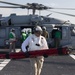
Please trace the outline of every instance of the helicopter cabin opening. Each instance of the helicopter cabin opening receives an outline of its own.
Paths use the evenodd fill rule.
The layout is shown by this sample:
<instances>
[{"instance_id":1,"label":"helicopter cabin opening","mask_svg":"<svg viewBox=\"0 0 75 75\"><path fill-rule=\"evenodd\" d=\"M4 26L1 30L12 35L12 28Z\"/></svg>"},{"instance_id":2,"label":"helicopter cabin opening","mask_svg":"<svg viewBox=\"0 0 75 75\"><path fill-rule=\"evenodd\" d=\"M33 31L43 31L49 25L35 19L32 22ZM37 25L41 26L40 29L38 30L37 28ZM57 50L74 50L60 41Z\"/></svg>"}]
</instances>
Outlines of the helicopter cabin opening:
<instances>
[{"instance_id":1,"label":"helicopter cabin opening","mask_svg":"<svg viewBox=\"0 0 75 75\"><path fill-rule=\"evenodd\" d=\"M33 34L33 30L34 26L30 26L26 25L28 26L4 26L0 27L0 40L1 44L0 42L0 47L9 47L8 40L9 40L9 36L8 38L10 30L13 28L15 29L15 33L18 39L16 43L16 47L21 47L21 41L20 40L21 36L21 32L24 28L26 32L26 34L29 29ZM71 43L71 35L72 37L71 32L71 26L67 25L61 25L56 27L60 27L61 29L62 35L61 44L60 42L61 46L63 46L70 45ZM49 47L52 45L53 45L53 40L51 36L52 36L51 33L53 29L53 25L55 24L51 24L47 25L43 25L46 26L47 30L49 34L49 38L47 38L47 40ZM42 26L41 25L41 27L42 27Z\"/></svg>"},{"instance_id":2,"label":"helicopter cabin opening","mask_svg":"<svg viewBox=\"0 0 75 75\"><path fill-rule=\"evenodd\" d=\"M68 24L62 24L64 25L56 24L57 25L51 24L53 25L45 25L47 28L47 30L49 34L49 38L47 38L47 41L50 48L52 46L53 48L54 42L54 41L52 37L52 29L53 31L55 25L56 28L60 28L61 33L61 37L60 46L63 46L61 47L66 46L68 47L71 46L72 41L71 43L72 36L71 31L71 26Z\"/></svg>"}]
</instances>

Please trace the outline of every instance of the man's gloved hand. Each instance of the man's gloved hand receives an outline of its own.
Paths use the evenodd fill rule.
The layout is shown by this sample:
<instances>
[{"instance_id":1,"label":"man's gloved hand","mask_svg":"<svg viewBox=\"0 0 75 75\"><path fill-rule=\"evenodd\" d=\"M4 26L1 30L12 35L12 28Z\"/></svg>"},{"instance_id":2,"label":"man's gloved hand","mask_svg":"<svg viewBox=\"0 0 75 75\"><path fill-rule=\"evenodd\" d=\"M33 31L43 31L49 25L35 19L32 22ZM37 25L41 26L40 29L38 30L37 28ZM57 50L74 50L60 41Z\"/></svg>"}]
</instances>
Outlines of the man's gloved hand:
<instances>
[{"instance_id":1,"label":"man's gloved hand","mask_svg":"<svg viewBox=\"0 0 75 75\"><path fill-rule=\"evenodd\" d=\"M40 46L40 44L35 44L36 46Z\"/></svg>"},{"instance_id":2,"label":"man's gloved hand","mask_svg":"<svg viewBox=\"0 0 75 75\"><path fill-rule=\"evenodd\" d=\"M46 58L49 56L46 54L42 55Z\"/></svg>"},{"instance_id":3,"label":"man's gloved hand","mask_svg":"<svg viewBox=\"0 0 75 75\"><path fill-rule=\"evenodd\" d=\"M25 56L26 58L30 57L30 55L28 51L26 53L25 51Z\"/></svg>"}]
</instances>

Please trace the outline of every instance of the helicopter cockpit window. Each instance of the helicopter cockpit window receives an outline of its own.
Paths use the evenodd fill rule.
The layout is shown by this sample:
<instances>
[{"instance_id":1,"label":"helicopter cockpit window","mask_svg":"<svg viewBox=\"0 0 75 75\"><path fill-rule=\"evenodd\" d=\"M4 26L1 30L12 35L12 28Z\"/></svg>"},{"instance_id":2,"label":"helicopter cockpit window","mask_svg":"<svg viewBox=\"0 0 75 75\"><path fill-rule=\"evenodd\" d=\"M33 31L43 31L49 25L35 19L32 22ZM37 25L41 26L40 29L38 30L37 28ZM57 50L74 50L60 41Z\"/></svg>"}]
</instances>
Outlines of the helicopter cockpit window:
<instances>
[{"instance_id":1,"label":"helicopter cockpit window","mask_svg":"<svg viewBox=\"0 0 75 75\"><path fill-rule=\"evenodd\" d=\"M8 25L7 24L7 22L5 21L1 21L1 25L4 26Z\"/></svg>"},{"instance_id":2,"label":"helicopter cockpit window","mask_svg":"<svg viewBox=\"0 0 75 75\"><path fill-rule=\"evenodd\" d=\"M75 36L75 27L71 29L71 36Z\"/></svg>"},{"instance_id":3,"label":"helicopter cockpit window","mask_svg":"<svg viewBox=\"0 0 75 75\"><path fill-rule=\"evenodd\" d=\"M62 38L66 38L67 34L68 27L63 27L62 32Z\"/></svg>"}]
</instances>

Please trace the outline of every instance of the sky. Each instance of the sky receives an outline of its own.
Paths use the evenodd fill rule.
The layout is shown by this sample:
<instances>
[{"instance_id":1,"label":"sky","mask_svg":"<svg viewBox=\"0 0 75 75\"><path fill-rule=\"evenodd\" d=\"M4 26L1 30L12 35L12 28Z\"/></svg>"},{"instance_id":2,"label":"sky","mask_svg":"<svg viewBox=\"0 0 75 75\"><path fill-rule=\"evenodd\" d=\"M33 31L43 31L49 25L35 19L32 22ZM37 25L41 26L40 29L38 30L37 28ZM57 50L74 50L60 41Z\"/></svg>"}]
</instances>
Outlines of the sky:
<instances>
[{"instance_id":1,"label":"sky","mask_svg":"<svg viewBox=\"0 0 75 75\"><path fill-rule=\"evenodd\" d=\"M28 3L37 3L45 5L50 7L59 8L75 8L75 0L0 0L1 1L11 2L14 3L23 4L24 5ZM75 24L75 17L63 15L61 14L54 13L50 11L41 11L41 15L43 16L47 16L45 15L52 14L49 16L55 18L60 19L65 21L69 21L68 20L72 23ZM13 13L16 13L18 15L27 15L27 9L18 9L20 8L15 9L1 8L0 9L0 14L1 14L5 17L6 15L6 17ZM71 14L75 15L75 10L68 10L54 9L50 9L50 10L59 12ZM7 5L8 7L8 4L6 4L0 3L0 6L6 6ZM38 11L37 10L36 14L40 13ZM30 13L31 15L31 10Z\"/></svg>"}]
</instances>

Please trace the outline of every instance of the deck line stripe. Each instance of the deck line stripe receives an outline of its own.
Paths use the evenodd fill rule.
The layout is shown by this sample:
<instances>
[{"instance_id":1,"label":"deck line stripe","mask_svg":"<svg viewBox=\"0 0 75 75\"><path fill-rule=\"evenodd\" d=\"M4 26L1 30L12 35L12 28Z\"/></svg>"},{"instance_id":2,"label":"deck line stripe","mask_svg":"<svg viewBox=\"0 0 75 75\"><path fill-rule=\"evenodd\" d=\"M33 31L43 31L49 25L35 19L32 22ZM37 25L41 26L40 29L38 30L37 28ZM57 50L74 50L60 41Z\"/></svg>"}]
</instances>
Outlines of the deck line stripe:
<instances>
[{"instance_id":1,"label":"deck line stripe","mask_svg":"<svg viewBox=\"0 0 75 75\"><path fill-rule=\"evenodd\" d=\"M0 59L0 71L12 60L10 59ZM20 52L22 50L18 49L17 48L16 52Z\"/></svg>"},{"instance_id":2,"label":"deck line stripe","mask_svg":"<svg viewBox=\"0 0 75 75\"><path fill-rule=\"evenodd\" d=\"M75 60L75 55L71 55L73 54L69 55Z\"/></svg>"},{"instance_id":3,"label":"deck line stripe","mask_svg":"<svg viewBox=\"0 0 75 75\"><path fill-rule=\"evenodd\" d=\"M0 72L10 61L10 59L5 59L4 61L0 63Z\"/></svg>"}]
</instances>

